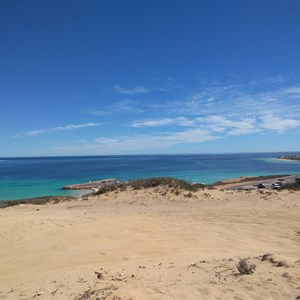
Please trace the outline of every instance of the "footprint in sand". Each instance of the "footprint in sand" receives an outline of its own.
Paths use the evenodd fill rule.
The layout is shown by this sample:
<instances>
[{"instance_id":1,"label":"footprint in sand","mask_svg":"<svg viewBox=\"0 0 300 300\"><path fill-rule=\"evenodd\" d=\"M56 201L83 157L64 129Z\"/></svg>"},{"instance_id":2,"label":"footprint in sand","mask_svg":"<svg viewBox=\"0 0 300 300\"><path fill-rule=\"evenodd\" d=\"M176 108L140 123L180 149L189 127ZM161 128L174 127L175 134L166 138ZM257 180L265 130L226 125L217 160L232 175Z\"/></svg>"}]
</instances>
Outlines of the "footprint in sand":
<instances>
[{"instance_id":1,"label":"footprint in sand","mask_svg":"<svg viewBox=\"0 0 300 300\"><path fill-rule=\"evenodd\" d=\"M127 257L122 257L123 262L124 261L126 261L131 260Z\"/></svg>"}]
</instances>

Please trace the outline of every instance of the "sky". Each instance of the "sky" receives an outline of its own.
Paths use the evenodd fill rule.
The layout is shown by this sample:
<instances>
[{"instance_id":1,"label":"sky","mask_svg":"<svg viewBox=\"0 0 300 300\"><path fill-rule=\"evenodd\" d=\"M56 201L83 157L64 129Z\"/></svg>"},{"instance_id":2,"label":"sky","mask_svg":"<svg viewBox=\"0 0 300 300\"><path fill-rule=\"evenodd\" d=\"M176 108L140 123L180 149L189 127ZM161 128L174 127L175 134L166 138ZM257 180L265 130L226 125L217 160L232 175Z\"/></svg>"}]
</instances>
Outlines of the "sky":
<instances>
[{"instance_id":1,"label":"sky","mask_svg":"<svg viewBox=\"0 0 300 300\"><path fill-rule=\"evenodd\" d=\"M296 0L181 0L113 0L109 1L71 0L0 0L0 157L33 156L154 154L300 151L300 1Z\"/></svg>"}]
</instances>

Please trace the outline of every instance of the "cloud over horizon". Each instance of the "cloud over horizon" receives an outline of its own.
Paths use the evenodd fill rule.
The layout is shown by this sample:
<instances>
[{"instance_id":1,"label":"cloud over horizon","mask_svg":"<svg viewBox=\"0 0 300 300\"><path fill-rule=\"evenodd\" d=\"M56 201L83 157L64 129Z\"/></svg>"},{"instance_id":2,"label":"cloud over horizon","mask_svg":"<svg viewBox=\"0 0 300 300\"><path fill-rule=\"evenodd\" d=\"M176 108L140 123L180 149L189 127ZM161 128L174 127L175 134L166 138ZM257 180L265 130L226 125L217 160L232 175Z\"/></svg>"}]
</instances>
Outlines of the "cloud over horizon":
<instances>
[{"instance_id":1,"label":"cloud over horizon","mask_svg":"<svg viewBox=\"0 0 300 300\"><path fill-rule=\"evenodd\" d=\"M255 86L261 84L255 83L208 84L188 95L180 100L171 101L171 96L166 96L162 101L139 101L140 94L151 92L143 86L137 86L133 89L124 89L119 86L116 87L121 94L133 96L128 99L120 99L111 103L107 109L90 111L91 119L102 117L101 123L93 122L78 124L72 123L67 125L29 131L24 135L31 136L87 128L97 127L101 124L113 129L113 134L106 130L102 136L95 137L96 132L86 130L87 135L78 136L77 140L82 142L65 143L61 140L60 145L53 146L53 151L60 153L88 153L95 154L100 153L104 154L124 152L128 153L152 151L156 153L179 147L186 147L211 141L228 139L238 137L245 137L251 135L257 137L269 134L280 134L300 130L300 86L295 84L279 86L283 81L274 81L276 86L265 87ZM135 119L132 117L138 115L146 118ZM20 137L20 134L13 137Z\"/></svg>"},{"instance_id":2,"label":"cloud over horizon","mask_svg":"<svg viewBox=\"0 0 300 300\"><path fill-rule=\"evenodd\" d=\"M52 133L62 131L74 130L83 128L92 127L96 127L100 125L100 123L85 123L81 124L70 124L62 126L55 127L44 129L35 129L30 131L25 134L29 136L34 136L47 133Z\"/></svg>"}]
</instances>

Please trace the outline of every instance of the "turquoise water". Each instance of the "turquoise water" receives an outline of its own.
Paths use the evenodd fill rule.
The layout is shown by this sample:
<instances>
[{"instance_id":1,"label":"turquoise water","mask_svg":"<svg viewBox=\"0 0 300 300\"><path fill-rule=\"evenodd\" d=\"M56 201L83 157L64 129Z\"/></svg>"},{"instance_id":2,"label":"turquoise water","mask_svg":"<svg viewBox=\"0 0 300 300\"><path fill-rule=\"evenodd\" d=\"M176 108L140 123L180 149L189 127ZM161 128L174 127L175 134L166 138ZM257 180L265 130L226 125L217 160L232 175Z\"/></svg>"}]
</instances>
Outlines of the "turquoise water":
<instances>
[{"instance_id":1,"label":"turquoise water","mask_svg":"<svg viewBox=\"0 0 300 300\"><path fill-rule=\"evenodd\" d=\"M192 182L212 183L223 179L251 175L291 174L300 173L300 162L282 161L273 159L283 153L246 154L190 155L147 155L125 156L100 156L78 157L51 157L29 158L0 158L0 200L8 200L53 195L78 195L80 191L68 191L62 190L63 185L72 184L113 177L122 180L152 177L159 177L168 176L182 179Z\"/></svg>"}]
</instances>

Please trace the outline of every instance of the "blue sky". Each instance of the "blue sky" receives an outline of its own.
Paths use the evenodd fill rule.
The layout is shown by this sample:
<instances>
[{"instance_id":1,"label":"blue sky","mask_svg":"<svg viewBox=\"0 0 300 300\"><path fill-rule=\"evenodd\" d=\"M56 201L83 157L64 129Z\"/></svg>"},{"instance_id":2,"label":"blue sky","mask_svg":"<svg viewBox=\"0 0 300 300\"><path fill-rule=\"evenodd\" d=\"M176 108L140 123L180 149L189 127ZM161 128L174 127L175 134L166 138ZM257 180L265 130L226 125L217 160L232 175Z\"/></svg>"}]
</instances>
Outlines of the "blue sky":
<instances>
[{"instance_id":1,"label":"blue sky","mask_svg":"<svg viewBox=\"0 0 300 300\"><path fill-rule=\"evenodd\" d=\"M0 156L96 155L113 154L263 152L274 151L300 151L300 1L254 0L173 1L169 0L58 1L0 0Z\"/></svg>"}]
</instances>

